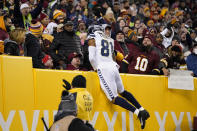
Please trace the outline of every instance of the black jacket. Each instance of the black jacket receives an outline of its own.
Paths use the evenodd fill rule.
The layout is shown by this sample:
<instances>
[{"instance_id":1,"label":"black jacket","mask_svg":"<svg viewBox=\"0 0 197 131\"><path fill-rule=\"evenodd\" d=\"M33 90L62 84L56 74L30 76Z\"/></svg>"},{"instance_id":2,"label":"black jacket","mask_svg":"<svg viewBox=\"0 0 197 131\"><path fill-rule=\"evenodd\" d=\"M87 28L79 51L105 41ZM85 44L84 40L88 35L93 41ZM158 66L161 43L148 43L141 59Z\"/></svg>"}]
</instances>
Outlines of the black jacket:
<instances>
[{"instance_id":1,"label":"black jacket","mask_svg":"<svg viewBox=\"0 0 197 131\"><path fill-rule=\"evenodd\" d=\"M9 55L18 56L20 55L20 51L19 46L16 42L8 39L7 38L4 42L4 53Z\"/></svg>"},{"instance_id":2,"label":"black jacket","mask_svg":"<svg viewBox=\"0 0 197 131\"><path fill-rule=\"evenodd\" d=\"M44 54L42 53L38 38L33 35L30 33L29 32L26 36L24 47L25 52L25 56L29 56L32 57L33 67L34 68L45 68L42 62L42 58L44 57Z\"/></svg>"},{"instance_id":3,"label":"black jacket","mask_svg":"<svg viewBox=\"0 0 197 131\"><path fill-rule=\"evenodd\" d=\"M50 54L54 61L55 62L57 62L61 60L66 61L64 62L68 63L67 57L68 59L69 54L74 52L82 54L81 47L80 38L76 35L74 33L70 33L66 31L62 31L64 32L59 33L56 35L55 36L53 41L50 47ZM57 54L56 52L57 50Z\"/></svg>"}]
</instances>

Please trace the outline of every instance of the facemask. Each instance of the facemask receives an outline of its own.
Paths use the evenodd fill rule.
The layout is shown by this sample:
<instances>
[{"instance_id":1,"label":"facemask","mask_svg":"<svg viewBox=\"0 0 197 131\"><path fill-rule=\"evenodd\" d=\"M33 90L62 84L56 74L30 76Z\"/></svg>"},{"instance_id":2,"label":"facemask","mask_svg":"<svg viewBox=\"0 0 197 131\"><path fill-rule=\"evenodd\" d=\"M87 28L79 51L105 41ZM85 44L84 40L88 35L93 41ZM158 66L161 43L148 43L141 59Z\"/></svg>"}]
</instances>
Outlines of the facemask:
<instances>
[{"instance_id":1,"label":"facemask","mask_svg":"<svg viewBox=\"0 0 197 131\"><path fill-rule=\"evenodd\" d=\"M193 53L197 55L197 48L195 48L194 50L193 48Z\"/></svg>"}]
</instances>

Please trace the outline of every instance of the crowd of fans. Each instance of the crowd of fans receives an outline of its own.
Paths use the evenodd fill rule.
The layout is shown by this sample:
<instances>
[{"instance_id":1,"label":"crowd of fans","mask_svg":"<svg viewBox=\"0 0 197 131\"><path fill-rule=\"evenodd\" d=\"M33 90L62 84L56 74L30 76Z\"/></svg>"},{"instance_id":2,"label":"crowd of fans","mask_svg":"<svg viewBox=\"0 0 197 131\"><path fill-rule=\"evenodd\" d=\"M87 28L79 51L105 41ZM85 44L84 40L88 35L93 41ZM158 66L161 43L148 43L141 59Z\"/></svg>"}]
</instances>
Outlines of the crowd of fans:
<instances>
[{"instance_id":1,"label":"crowd of fans","mask_svg":"<svg viewBox=\"0 0 197 131\"><path fill-rule=\"evenodd\" d=\"M114 47L117 55L117 62L120 66L120 72L136 74L160 74L169 75L168 69L188 69L193 71L193 75L197 77L197 0L176 0L172 1L166 0L113 0L2 0L0 4L0 54L4 54L18 56L28 56L32 57L33 65L34 68L70 70L81 70L86 71L93 70L89 62L88 55L88 45L87 43L88 29L91 25L100 24L104 25L105 34L114 39L115 43Z\"/></svg>"}]
</instances>

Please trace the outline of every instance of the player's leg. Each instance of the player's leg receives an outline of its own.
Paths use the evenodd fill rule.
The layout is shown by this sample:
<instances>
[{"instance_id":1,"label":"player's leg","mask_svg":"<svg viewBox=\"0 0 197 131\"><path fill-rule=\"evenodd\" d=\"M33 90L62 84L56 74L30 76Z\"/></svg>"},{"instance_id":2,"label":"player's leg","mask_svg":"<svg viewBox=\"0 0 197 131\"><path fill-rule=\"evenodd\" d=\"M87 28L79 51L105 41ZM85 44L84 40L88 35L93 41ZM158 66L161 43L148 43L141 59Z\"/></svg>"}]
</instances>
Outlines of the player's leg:
<instances>
[{"instance_id":1,"label":"player's leg","mask_svg":"<svg viewBox=\"0 0 197 131\"><path fill-rule=\"evenodd\" d=\"M120 72L116 73L115 78L116 83L118 92L119 92L121 96L122 96L128 100L130 102L137 108L134 112L134 114L136 114L139 119L141 124L141 128L143 129L145 128L145 124L146 120L150 117L149 113L145 110L144 109L135 98L131 93L125 90L120 76L119 73Z\"/></svg>"},{"instance_id":2,"label":"player's leg","mask_svg":"<svg viewBox=\"0 0 197 131\"><path fill-rule=\"evenodd\" d=\"M109 82L110 80L108 79L112 78L113 80L113 77L109 75L111 73L106 73L106 70L102 69L97 69L97 73L98 75L101 88L105 94L107 98L111 101L116 97L113 91L114 90L109 87ZM113 82L112 85L110 86L113 86Z\"/></svg>"},{"instance_id":3,"label":"player's leg","mask_svg":"<svg viewBox=\"0 0 197 131\"><path fill-rule=\"evenodd\" d=\"M122 107L132 112L137 116L140 121L141 125L142 130L143 129L145 128L146 120L150 117L149 113L145 110L140 111L137 109L124 99L118 96L114 99L113 98L113 103Z\"/></svg>"},{"instance_id":4,"label":"player's leg","mask_svg":"<svg viewBox=\"0 0 197 131\"><path fill-rule=\"evenodd\" d=\"M122 80L119 74L118 69L115 74L115 80L117 88L119 94L133 104L137 109L142 110L143 110L143 108L131 93L125 90L123 85Z\"/></svg>"},{"instance_id":5,"label":"player's leg","mask_svg":"<svg viewBox=\"0 0 197 131\"><path fill-rule=\"evenodd\" d=\"M137 109L141 110L145 110L144 109L135 98L131 93L125 90L119 94L121 95L121 96L125 98L134 105Z\"/></svg>"},{"instance_id":6,"label":"player's leg","mask_svg":"<svg viewBox=\"0 0 197 131\"><path fill-rule=\"evenodd\" d=\"M150 115L138 102L131 93L126 91L125 89L122 94L121 92L121 96L122 96L132 103L132 105L133 103L135 107L139 109L139 112L138 117L140 121L141 125L141 128L144 129L145 128L145 124L146 120L150 117Z\"/></svg>"},{"instance_id":7,"label":"player's leg","mask_svg":"<svg viewBox=\"0 0 197 131\"><path fill-rule=\"evenodd\" d=\"M137 115L139 114L139 113L138 109L137 109L128 102L126 102L128 101L118 96L115 98L114 98L112 102L114 103L112 104L118 105L125 109L130 111Z\"/></svg>"},{"instance_id":8,"label":"player's leg","mask_svg":"<svg viewBox=\"0 0 197 131\"><path fill-rule=\"evenodd\" d=\"M109 100L115 104L120 106L130 111L135 112L136 108L129 103L124 99L118 96L117 89L115 82L113 69L112 67L109 71L109 68L108 70L102 69L98 69L97 72L100 80L100 84L102 89L106 95ZM140 111L136 112L137 113Z\"/></svg>"}]
</instances>

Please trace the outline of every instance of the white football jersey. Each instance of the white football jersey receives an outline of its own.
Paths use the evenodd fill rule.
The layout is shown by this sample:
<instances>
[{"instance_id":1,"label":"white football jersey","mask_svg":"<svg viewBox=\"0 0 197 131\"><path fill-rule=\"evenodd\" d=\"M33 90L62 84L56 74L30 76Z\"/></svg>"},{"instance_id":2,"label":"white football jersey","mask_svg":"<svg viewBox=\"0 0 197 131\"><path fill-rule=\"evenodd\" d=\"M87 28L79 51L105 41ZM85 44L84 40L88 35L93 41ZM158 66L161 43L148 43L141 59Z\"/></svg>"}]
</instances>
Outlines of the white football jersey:
<instances>
[{"instance_id":1,"label":"white football jersey","mask_svg":"<svg viewBox=\"0 0 197 131\"><path fill-rule=\"evenodd\" d=\"M114 40L111 38L106 36L103 32L99 31L96 31L96 33L95 31L93 35L92 33L92 38L96 39L95 40L96 48L96 53L95 60L96 58L97 67L100 67L113 65L117 65L115 61L113 60L114 44Z\"/></svg>"}]
</instances>

